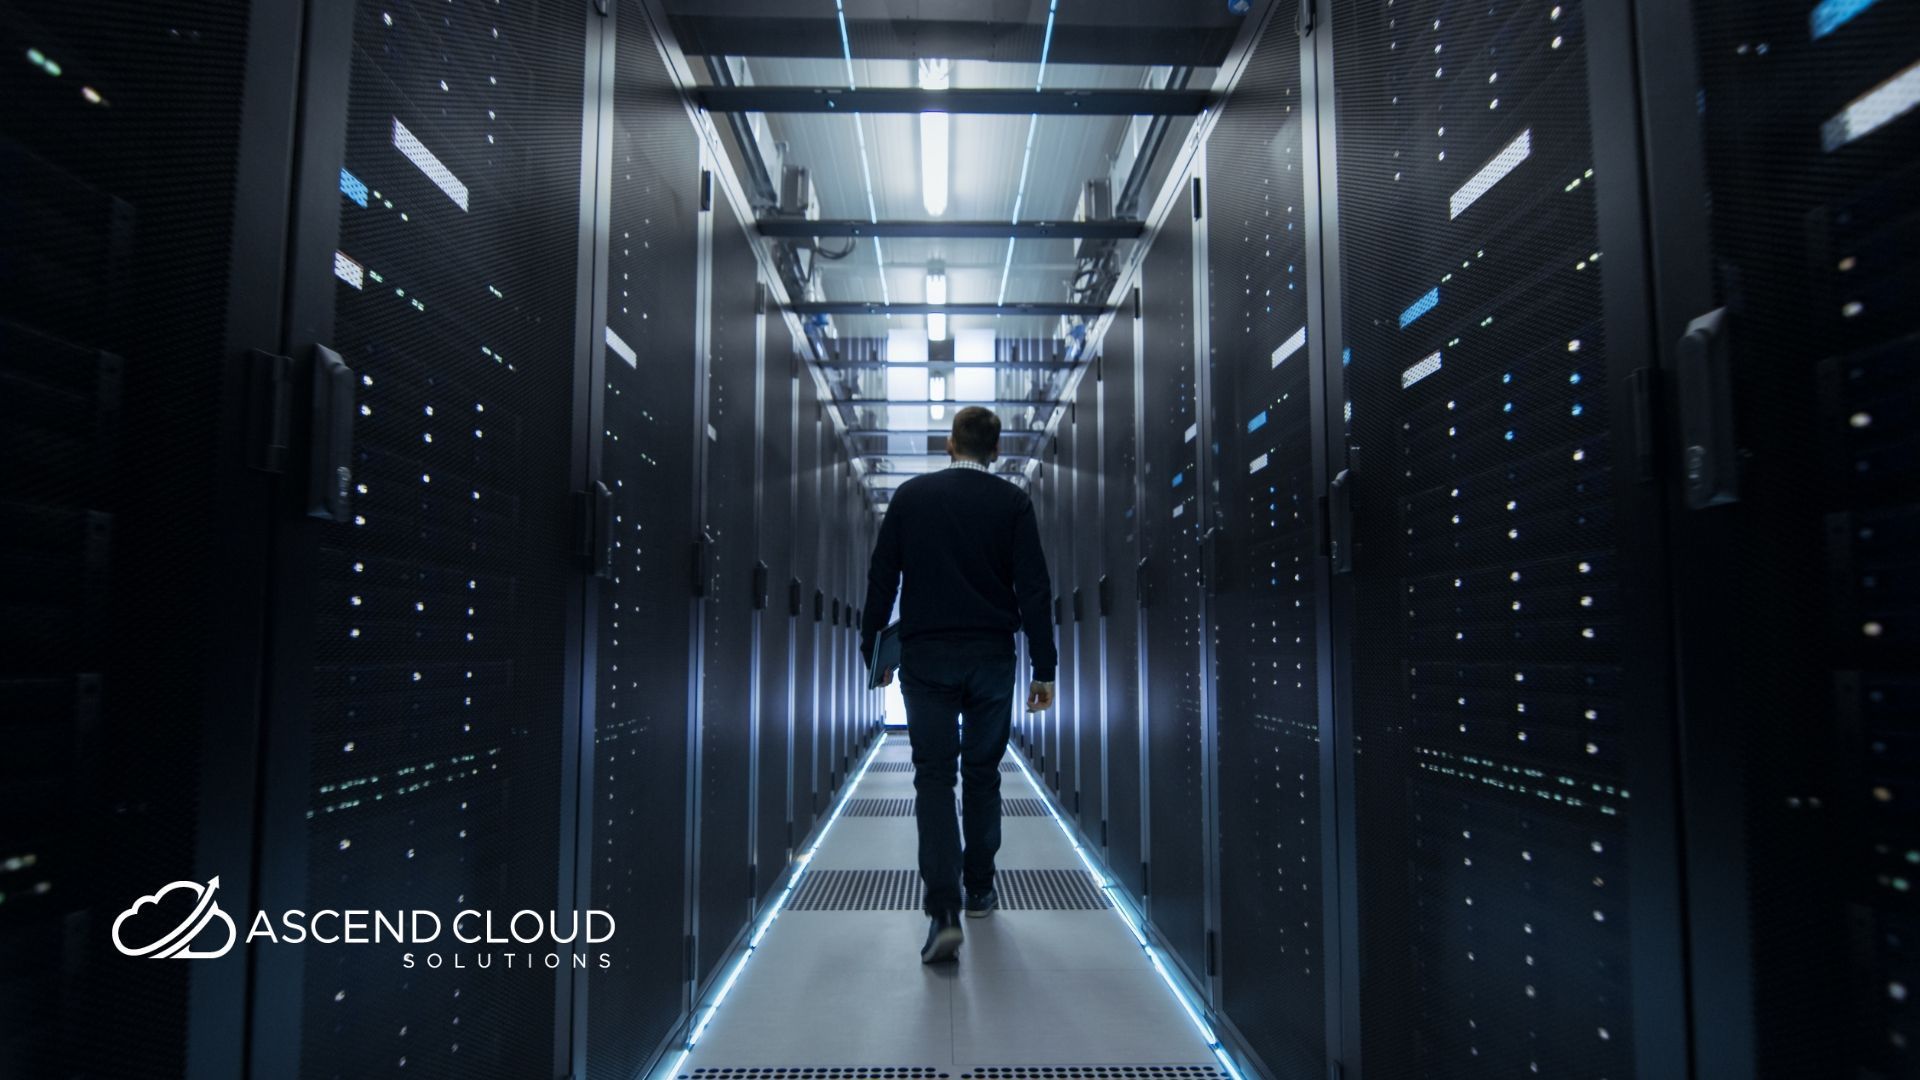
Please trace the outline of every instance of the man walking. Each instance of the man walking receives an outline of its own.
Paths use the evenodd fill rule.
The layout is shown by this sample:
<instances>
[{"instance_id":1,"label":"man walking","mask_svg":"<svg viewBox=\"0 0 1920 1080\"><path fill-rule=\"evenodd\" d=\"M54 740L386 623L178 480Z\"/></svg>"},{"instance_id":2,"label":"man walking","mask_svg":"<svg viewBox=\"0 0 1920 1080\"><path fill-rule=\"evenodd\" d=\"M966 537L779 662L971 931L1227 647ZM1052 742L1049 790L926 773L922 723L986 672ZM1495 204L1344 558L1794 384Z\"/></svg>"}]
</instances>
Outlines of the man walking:
<instances>
[{"instance_id":1,"label":"man walking","mask_svg":"<svg viewBox=\"0 0 1920 1080\"><path fill-rule=\"evenodd\" d=\"M1051 706L1057 655L1050 622L1051 587L1032 503L1025 491L988 471L997 456L1001 422L988 408L966 407L955 415L947 446L951 467L903 483L887 507L870 565L860 647L870 666L877 637L887 623L903 578L900 676L915 769L919 866L930 925L921 960L930 963L954 959L962 942L960 912L984 918L998 905L993 862L1000 844L1000 764L1009 739L1016 656L1013 634L1025 631L1033 670L1027 710L1042 711ZM962 787L962 831L952 806L957 761Z\"/></svg>"}]
</instances>

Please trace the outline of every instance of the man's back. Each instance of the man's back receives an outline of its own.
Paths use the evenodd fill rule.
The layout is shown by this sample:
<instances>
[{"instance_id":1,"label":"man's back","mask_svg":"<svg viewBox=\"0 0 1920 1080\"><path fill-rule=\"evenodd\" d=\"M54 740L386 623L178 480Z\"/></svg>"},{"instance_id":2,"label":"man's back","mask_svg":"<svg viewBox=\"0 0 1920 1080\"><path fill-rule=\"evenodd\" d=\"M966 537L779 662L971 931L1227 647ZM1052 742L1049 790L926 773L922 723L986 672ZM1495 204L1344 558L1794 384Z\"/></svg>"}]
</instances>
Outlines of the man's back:
<instances>
[{"instance_id":1,"label":"man's back","mask_svg":"<svg viewBox=\"0 0 1920 1080\"><path fill-rule=\"evenodd\" d=\"M1055 664L1054 645L1048 623L1051 589L1031 500L1019 487L980 468L951 468L916 478L901 486L889 504L870 569L869 602L864 614L863 641L869 643L889 618L895 587L904 578L901 596L901 640L1008 638L1023 627L1028 630L1036 679L1051 680Z\"/></svg>"}]
</instances>

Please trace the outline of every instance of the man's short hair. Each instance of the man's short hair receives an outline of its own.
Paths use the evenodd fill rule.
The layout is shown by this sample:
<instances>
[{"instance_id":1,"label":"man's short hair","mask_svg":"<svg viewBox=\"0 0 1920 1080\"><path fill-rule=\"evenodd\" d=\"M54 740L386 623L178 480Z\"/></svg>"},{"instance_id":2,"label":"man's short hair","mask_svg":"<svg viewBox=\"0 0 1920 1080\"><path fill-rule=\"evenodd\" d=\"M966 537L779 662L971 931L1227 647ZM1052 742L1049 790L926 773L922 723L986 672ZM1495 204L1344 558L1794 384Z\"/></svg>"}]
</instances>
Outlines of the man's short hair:
<instances>
[{"instance_id":1,"label":"man's short hair","mask_svg":"<svg viewBox=\"0 0 1920 1080\"><path fill-rule=\"evenodd\" d=\"M970 458L988 460L996 456L1002 426L1000 420L992 410L978 406L969 406L961 409L955 414L950 435L956 452Z\"/></svg>"}]
</instances>

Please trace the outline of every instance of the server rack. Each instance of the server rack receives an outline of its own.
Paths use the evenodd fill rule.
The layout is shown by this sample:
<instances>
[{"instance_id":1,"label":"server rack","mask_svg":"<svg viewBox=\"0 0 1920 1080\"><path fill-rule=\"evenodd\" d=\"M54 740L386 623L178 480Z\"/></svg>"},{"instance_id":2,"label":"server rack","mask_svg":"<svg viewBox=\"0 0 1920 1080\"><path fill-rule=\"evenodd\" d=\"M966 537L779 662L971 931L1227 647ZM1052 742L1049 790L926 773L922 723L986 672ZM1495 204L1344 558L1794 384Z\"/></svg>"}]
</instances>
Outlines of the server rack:
<instances>
[{"instance_id":1,"label":"server rack","mask_svg":"<svg viewBox=\"0 0 1920 1080\"><path fill-rule=\"evenodd\" d=\"M252 906L253 819L237 813L258 784L259 676L272 458L247 454L248 375L284 373L284 361L248 350L275 347L281 335L298 14L270 3L151 3L108 20L69 5L25 1L0 12L12 59L0 80L12 104L0 124L0 210L0 420L10 465L0 491L0 603L10 750L0 774L0 818L9 823L9 864L0 874L0 953L7 956L9 1019L0 1073L238 1076L245 971L236 965L131 964L107 943L107 927L129 901L167 882L223 875L221 902L235 910ZM200 122L161 141L141 137L182 112ZM80 85L105 89L98 102L83 97Z\"/></svg>"},{"instance_id":2,"label":"server rack","mask_svg":"<svg viewBox=\"0 0 1920 1080\"><path fill-rule=\"evenodd\" d=\"M695 609L687 556L695 541L700 353L695 330L700 302L695 275L684 272L700 258L701 153L697 133L670 91L671 77L638 3L620 4L602 61L617 77L602 80L602 155L620 168L599 170L597 198L605 209L596 314L602 328L594 347L590 475L607 490L606 523L611 526L612 572L591 584L586 675L588 739L581 769L578 894L613 914L620 928L621 961L605 969L590 964L573 1042L590 1078L627 1078L657 1055L674 1035L691 1002L692 971L684 957L693 925L691 724L697 687ZM633 963L631 957L674 957L666 963ZM680 696L657 692L678 682L687 686Z\"/></svg>"},{"instance_id":3,"label":"server rack","mask_svg":"<svg viewBox=\"0 0 1920 1080\"><path fill-rule=\"evenodd\" d=\"M1316 368L1307 325L1317 291L1309 242L1308 163L1309 115L1302 105L1301 47L1291 20L1270 20L1241 79L1207 142L1208 418L1210 461L1208 527L1217 539L1208 566L1209 646L1219 812L1215 837L1219 868L1220 1006L1269 1075L1325 1075L1328 1057L1326 1019L1337 996L1337 953L1330 948L1325 871L1332 846L1323 804L1333 785L1322 776L1323 748L1333 740L1322 718L1325 691L1319 668L1324 588L1316 488Z\"/></svg>"},{"instance_id":4,"label":"server rack","mask_svg":"<svg viewBox=\"0 0 1920 1080\"><path fill-rule=\"evenodd\" d=\"M817 385L804 367L797 381L796 416L798 420L795 483L794 569L791 582L799 609L795 625L794 834L796 841L810 832L818 807L817 756L819 697L818 644L820 633L818 610L818 560L817 491L820 456L821 424Z\"/></svg>"},{"instance_id":5,"label":"server rack","mask_svg":"<svg viewBox=\"0 0 1920 1080\"><path fill-rule=\"evenodd\" d=\"M1073 520L1075 472L1071 426L1065 423L1051 441L1052 483L1050 497L1052 548L1049 560L1054 593L1055 631L1059 659L1056 677L1054 787L1063 805L1071 811L1079 784L1078 765L1079 694L1076 679L1077 628L1073 615L1074 551Z\"/></svg>"},{"instance_id":6,"label":"server rack","mask_svg":"<svg viewBox=\"0 0 1920 1080\"><path fill-rule=\"evenodd\" d=\"M1204 986L1207 971L1205 756L1204 690L1201 684L1201 424L1196 349L1194 243L1201 206L1194 175L1182 174L1182 190L1195 193L1167 215L1146 256L1141 275L1143 313L1140 468L1142 495L1144 718L1147 730L1147 905L1152 918L1181 964Z\"/></svg>"},{"instance_id":7,"label":"server rack","mask_svg":"<svg viewBox=\"0 0 1920 1080\"><path fill-rule=\"evenodd\" d=\"M744 794L752 791L754 655L753 570L757 557L754 492L759 335L753 243L742 227L730 201L715 191L706 219L710 246L704 410L701 433L705 464L702 487L704 535L696 541L695 562L703 625L701 651L698 798L699 857L696 987L710 979L749 914L752 808Z\"/></svg>"},{"instance_id":8,"label":"server rack","mask_svg":"<svg viewBox=\"0 0 1920 1080\"><path fill-rule=\"evenodd\" d=\"M1904 1076L1915 1070L1909 879L1914 762L1907 745L1919 675L1913 636L1915 523L1914 439L1914 250L1916 14L1910 5L1700 2L1639 10L1637 27L1653 231L1657 354L1670 422L1663 462L1674 527L1688 851L1712 854L1688 861L1689 945L1694 967L1695 1067L1699 1074Z\"/></svg>"},{"instance_id":9,"label":"server rack","mask_svg":"<svg viewBox=\"0 0 1920 1080\"><path fill-rule=\"evenodd\" d=\"M1106 568L1105 595L1108 608L1106 681L1107 827L1104 837L1110 870L1138 899L1146 892L1144 830L1146 804L1143 779L1145 726L1141 685L1144 674L1142 623L1138 445L1141 370L1137 362L1141 322L1132 308L1114 317L1100 343L1101 472L1104 490L1100 534Z\"/></svg>"},{"instance_id":10,"label":"server rack","mask_svg":"<svg viewBox=\"0 0 1920 1080\"><path fill-rule=\"evenodd\" d=\"M790 585L794 568L795 501L794 448L795 395L800 369L790 328L777 310L763 312L763 388L758 443L761 453L759 536L761 559L755 570L754 601L760 610L760 657L756 728L758 741L757 762L754 889L757 905L765 902L794 846L792 801L794 704L794 642L797 607ZM764 284L760 292L763 308L767 294Z\"/></svg>"},{"instance_id":11,"label":"server rack","mask_svg":"<svg viewBox=\"0 0 1920 1080\"><path fill-rule=\"evenodd\" d=\"M1479 1075L1490 1069L1558 1074L1671 1075L1682 1069L1679 945L1659 526L1633 395L1646 344L1624 4L1595 2L1454 12L1438 4L1339 7L1316 57L1334 96L1333 125L1323 130L1323 205L1338 210L1326 277L1328 332L1340 334L1328 427L1344 431L1332 468L1347 470L1330 510L1341 588L1336 635L1351 656L1335 685L1343 718L1341 766L1353 776L1350 823L1341 839L1357 865L1350 909L1359 980L1342 1063L1380 1074Z\"/></svg>"},{"instance_id":12,"label":"server rack","mask_svg":"<svg viewBox=\"0 0 1920 1080\"><path fill-rule=\"evenodd\" d=\"M314 484L288 484L276 531L263 827L262 908L355 908L373 894L402 907L441 907L457 894L467 906L507 910L571 906L572 881L553 854L570 835L565 793L573 765L582 575L574 553L572 493L584 482L584 419L573 387L589 352L589 305L580 292L583 191L595 142L582 120L597 95L586 79L589 14L540 10L454 17L416 5L314 8L308 19L287 346L330 388L319 411ZM382 1071L401 1058L482 1063L506 1071L550 1071L568 1052L554 1019L570 978L495 981L431 1001L409 994L403 968L345 963L345 955L283 950L257 957L254 1071ZM457 1016L471 1035L431 1046L404 1044L400 1029L448 1030Z\"/></svg>"},{"instance_id":13,"label":"server rack","mask_svg":"<svg viewBox=\"0 0 1920 1080\"><path fill-rule=\"evenodd\" d=\"M1073 804L1084 833L1098 842L1104 817L1105 775L1104 743L1106 723L1102 682L1104 623L1099 604L1099 582L1101 571L1099 482L1100 455L1096 382L1083 374L1072 407L1075 473L1071 521L1074 575L1071 594L1076 643L1074 653L1078 707L1077 776L1079 781Z\"/></svg>"}]
</instances>

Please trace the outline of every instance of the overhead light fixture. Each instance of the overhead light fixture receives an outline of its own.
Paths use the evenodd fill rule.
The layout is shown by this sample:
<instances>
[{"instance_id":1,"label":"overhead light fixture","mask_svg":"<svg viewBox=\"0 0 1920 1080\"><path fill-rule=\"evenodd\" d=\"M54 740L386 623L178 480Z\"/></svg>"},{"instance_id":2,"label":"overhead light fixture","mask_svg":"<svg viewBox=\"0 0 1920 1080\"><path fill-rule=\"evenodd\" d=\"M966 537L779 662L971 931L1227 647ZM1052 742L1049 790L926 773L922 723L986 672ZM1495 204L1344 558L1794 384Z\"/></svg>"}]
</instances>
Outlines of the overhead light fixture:
<instances>
[{"instance_id":1,"label":"overhead light fixture","mask_svg":"<svg viewBox=\"0 0 1920 1080\"><path fill-rule=\"evenodd\" d=\"M947 280L944 270L930 270L926 279L926 301L929 305L942 306L948 303ZM930 312L927 316L927 340L932 341L945 341L948 333L948 316L943 312Z\"/></svg>"},{"instance_id":2,"label":"overhead light fixture","mask_svg":"<svg viewBox=\"0 0 1920 1080\"><path fill-rule=\"evenodd\" d=\"M945 376L933 376L929 379L927 395L929 402L938 403L947 399L947 380ZM944 419L946 414L946 407L941 404L932 404L929 411L932 421L940 421Z\"/></svg>"},{"instance_id":3,"label":"overhead light fixture","mask_svg":"<svg viewBox=\"0 0 1920 1080\"><path fill-rule=\"evenodd\" d=\"M943 111L928 111L919 115L923 206L929 216L938 217L945 213L949 199L950 147L950 115ZM950 62L945 59L921 59L919 63L919 84L922 90L941 91L948 89L950 80Z\"/></svg>"}]
</instances>

